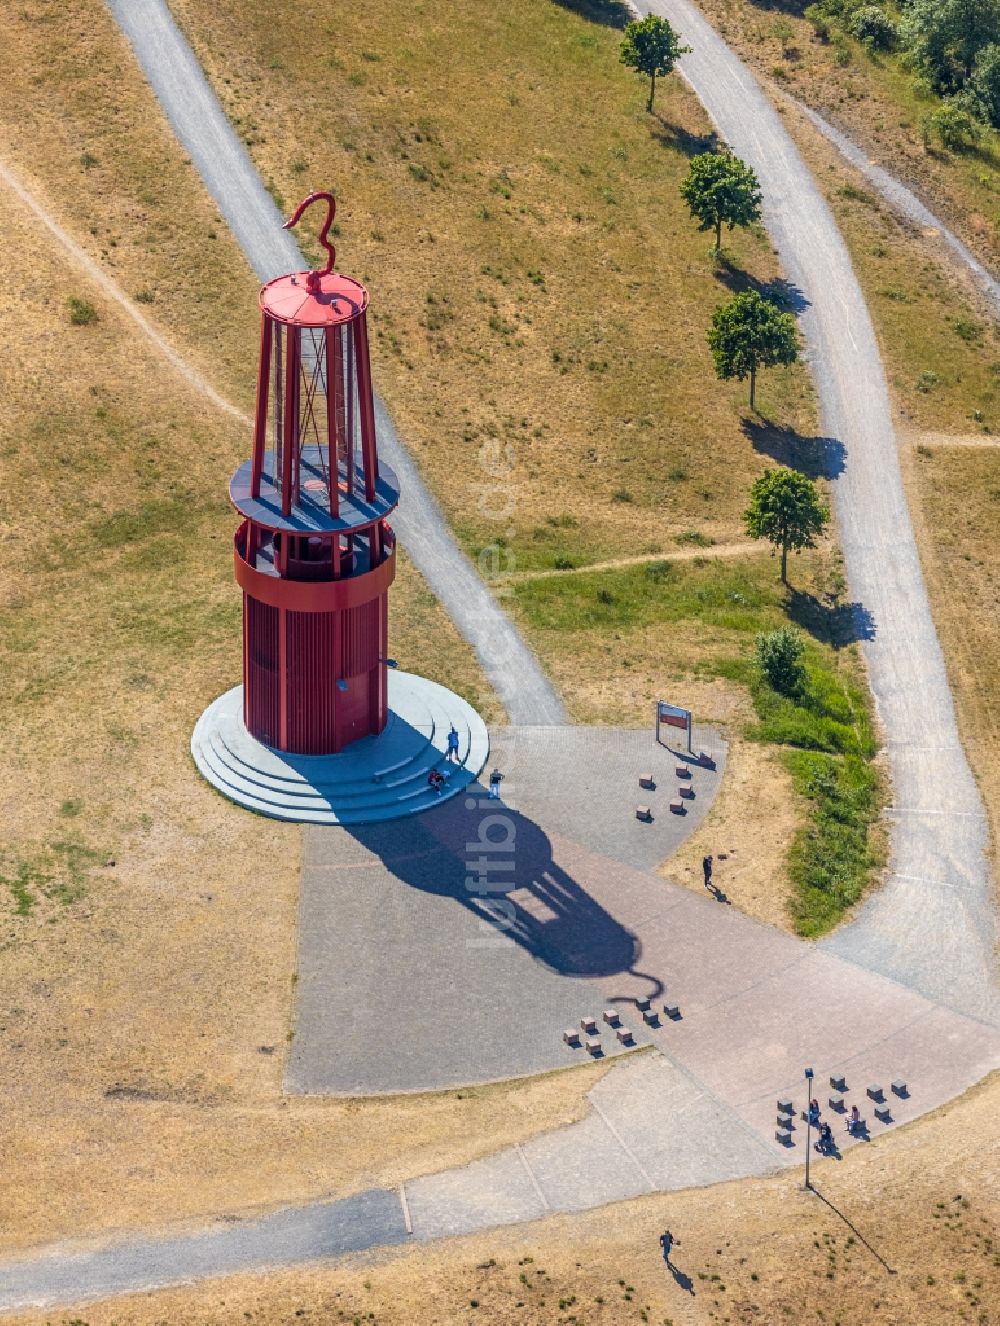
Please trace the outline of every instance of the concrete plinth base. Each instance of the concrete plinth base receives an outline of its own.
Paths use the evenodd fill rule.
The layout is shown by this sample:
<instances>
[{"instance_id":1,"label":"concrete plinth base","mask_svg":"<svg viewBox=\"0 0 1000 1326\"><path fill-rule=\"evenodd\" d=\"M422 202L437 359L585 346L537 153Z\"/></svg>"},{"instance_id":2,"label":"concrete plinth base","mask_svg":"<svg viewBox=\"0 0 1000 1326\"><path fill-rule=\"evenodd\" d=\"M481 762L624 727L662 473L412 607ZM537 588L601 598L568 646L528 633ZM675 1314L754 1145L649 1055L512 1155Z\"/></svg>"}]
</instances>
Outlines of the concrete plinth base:
<instances>
[{"instance_id":1,"label":"concrete plinth base","mask_svg":"<svg viewBox=\"0 0 1000 1326\"><path fill-rule=\"evenodd\" d=\"M191 753L200 772L218 791L237 804L264 815L290 821L323 824L370 824L415 814L456 795L477 778L489 755L489 737L484 721L468 703L444 687L414 674L389 672L389 720L381 735L362 738L337 755L306 756L277 751L252 738L243 721L243 686L238 686L222 695L204 711L192 734ZM458 730L460 743L457 762L445 759L448 732L452 725ZM439 794L428 785L428 774L435 768L446 777Z\"/></svg>"}]
</instances>

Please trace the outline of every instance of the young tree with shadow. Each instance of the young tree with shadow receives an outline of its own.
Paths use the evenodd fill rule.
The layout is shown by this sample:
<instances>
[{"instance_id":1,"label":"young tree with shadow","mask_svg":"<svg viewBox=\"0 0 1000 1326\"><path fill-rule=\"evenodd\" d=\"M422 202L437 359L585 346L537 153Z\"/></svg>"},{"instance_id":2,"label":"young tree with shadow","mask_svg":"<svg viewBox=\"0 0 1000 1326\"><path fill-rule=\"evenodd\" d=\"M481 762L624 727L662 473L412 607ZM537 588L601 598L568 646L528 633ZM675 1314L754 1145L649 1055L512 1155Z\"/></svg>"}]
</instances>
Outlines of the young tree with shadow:
<instances>
[{"instance_id":1,"label":"young tree with shadow","mask_svg":"<svg viewBox=\"0 0 1000 1326\"><path fill-rule=\"evenodd\" d=\"M822 503L815 483L796 471L785 469L768 469L755 480L752 486L750 504L744 514L745 529L753 539L765 539L781 550L781 582L787 585L787 557L790 549L797 551L816 546L815 541L829 523L830 511Z\"/></svg>"},{"instance_id":2,"label":"young tree with shadow","mask_svg":"<svg viewBox=\"0 0 1000 1326\"><path fill-rule=\"evenodd\" d=\"M752 290L737 295L727 304L715 310L708 336L717 374L721 380L750 378L750 408L755 409L756 374L759 368L793 364L798 356L798 334L792 314L783 313L776 304Z\"/></svg>"},{"instance_id":3,"label":"young tree with shadow","mask_svg":"<svg viewBox=\"0 0 1000 1326\"><path fill-rule=\"evenodd\" d=\"M734 154L727 152L709 152L693 156L687 175L680 187L681 196L702 231L715 230L715 253L721 249L721 229L725 222L731 232L736 226L747 227L760 219L762 194L755 172Z\"/></svg>"},{"instance_id":4,"label":"young tree with shadow","mask_svg":"<svg viewBox=\"0 0 1000 1326\"><path fill-rule=\"evenodd\" d=\"M646 109L651 113L653 109L657 76L669 76L680 56L692 48L680 45L680 39L667 20L652 14L643 19L631 22L625 27L620 56L621 62L632 68L639 74L650 78L650 90Z\"/></svg>"}]
</instances>

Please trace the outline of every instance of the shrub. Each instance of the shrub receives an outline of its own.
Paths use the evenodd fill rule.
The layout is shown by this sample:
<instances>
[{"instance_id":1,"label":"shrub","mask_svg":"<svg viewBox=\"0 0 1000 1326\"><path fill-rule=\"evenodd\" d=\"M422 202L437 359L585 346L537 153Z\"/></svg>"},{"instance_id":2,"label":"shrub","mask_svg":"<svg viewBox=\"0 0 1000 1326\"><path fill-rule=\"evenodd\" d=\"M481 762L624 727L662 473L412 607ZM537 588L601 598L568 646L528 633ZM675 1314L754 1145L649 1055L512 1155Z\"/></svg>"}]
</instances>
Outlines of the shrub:
<instances>
[{"instance_id":1,"label":"shrub","mask_svg":"<svg viewBox=\"0 0 1000 1326\"><path fill-rule=\"evenodd\" d=\"M830 24L827 16L820 4L811 3L803 10L804 16L811 25L817 38L824 43L828 42L830 38Z\"/></svg>"},{"instance_id":2,"label":"shrub","mask_svg":"<svg viewBox=\"0 0 1000 1326\"><path fill-rule=\"evenodd\" d=\"M854 36L870 49L886 51L893 49L898 35L896 26L892 19L878 5L865 5L857 11L850 26Z\"/></svg>"},{"instance_id":3,"label":"shrub","mask_svg":"<svg viewBox=\"0 0 1000 1326\"><path fill-rule=\"evenodd\" d=\"M973 116L954 101L946 101L923 119L922 129L925 146L929 146L932 137L936 136L945 148L958 152L966 151L978 142L981 132L981 126Z\"/></svg>"},{"instance_id":4,"label":"shrub","mask_svg":"<svg viewBox=\"0 0 1000 1326\"><path fill-rule=\"evenodd\" d=\"M76 297L70 297L68 301L70 312L70 323L75 326L85 326L94 323L98 320L98 314L93 305Z\"/></svg>"},{"instance_id":5,"label":"shrub","mask_svg":"<svg viewBox=\"0 0 1000 1326\"><path fill-rule=\"evenodd\" d=\"M798 633L788 626L756 636L756 659L758 667L771 688L783 696L794 696L801 694L805 686L806 676L802 661L804 644Z\"/></svg>"}]
</instances>

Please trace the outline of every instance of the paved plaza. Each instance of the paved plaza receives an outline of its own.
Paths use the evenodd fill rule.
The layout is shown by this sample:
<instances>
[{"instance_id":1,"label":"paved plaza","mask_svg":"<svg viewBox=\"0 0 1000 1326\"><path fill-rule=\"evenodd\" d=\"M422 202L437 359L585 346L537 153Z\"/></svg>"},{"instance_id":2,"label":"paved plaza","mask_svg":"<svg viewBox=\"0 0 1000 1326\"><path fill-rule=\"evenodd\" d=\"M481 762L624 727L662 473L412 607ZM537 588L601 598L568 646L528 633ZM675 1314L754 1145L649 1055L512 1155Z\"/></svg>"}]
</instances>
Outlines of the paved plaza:
<instances>
[{"instance_id":1,"label":"paved plaza","mask_svg":"<svg viewBox=\"0 0 1000 1326\"><path fill-rule=\"evenodd\" d=\"M632 890L644 914L657 915L673 890L651 871L704 819L723 774L726 747L712 731L697 732L697 747L714 757L708 769L655 743L651 729L507 728L491 733L491 759L479 784L418 818L339 830L307 829L301 890L297 1022L285 1087L294 1092L352 1094L422 1090L531 1074L569 1063L561 1033L589 1013L601 1018L606 982L630 974L653 995L658 982L642 977L642 938L619 918L624 896ZM489 800L484 783L493 766L504 772L502 801ZM648 1041L641 1019L630 1019L637 1045ZM687 790L680 816L668 808L683 784ZM652 821L640 822L634 814L639 803L650 806ZM604 1054L622 1049L613 1035L604 1039ZM653 773L653 790L638 785L643 773Z\"/></svg>"}]
</instances>

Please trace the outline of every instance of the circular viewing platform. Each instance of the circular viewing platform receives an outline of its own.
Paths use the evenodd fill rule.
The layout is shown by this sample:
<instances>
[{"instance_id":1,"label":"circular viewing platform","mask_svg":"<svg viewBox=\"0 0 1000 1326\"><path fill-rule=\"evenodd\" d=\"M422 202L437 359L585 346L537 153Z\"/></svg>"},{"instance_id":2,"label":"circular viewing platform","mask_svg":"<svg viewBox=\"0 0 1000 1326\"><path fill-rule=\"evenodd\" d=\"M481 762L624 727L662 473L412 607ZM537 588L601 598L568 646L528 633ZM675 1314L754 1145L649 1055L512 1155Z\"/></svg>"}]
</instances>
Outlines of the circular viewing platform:
<instances>
[{"instance_id":1,"label":"circular viewing platform","mask_svg":"<svg viewBox=\"0 0 1000 1326\"><path fill-rule=\"evenodd\" d=\"M259 498L251 497L251 461L246 461L235 473L230 484L230 499L239 513L265 529L302 535L356 532L376 524L390 514L399 503L399 485L395 472L380 459L374 499L368 503L357 482L349 488L342 480L339 484L339 513L331 516L329 494L329 471L319 447L303 447L300 462L299 498L287 516L282 515L281 493L273 481L275 460L273 450L265 453Z\"/></svg>"}]
</instances>

